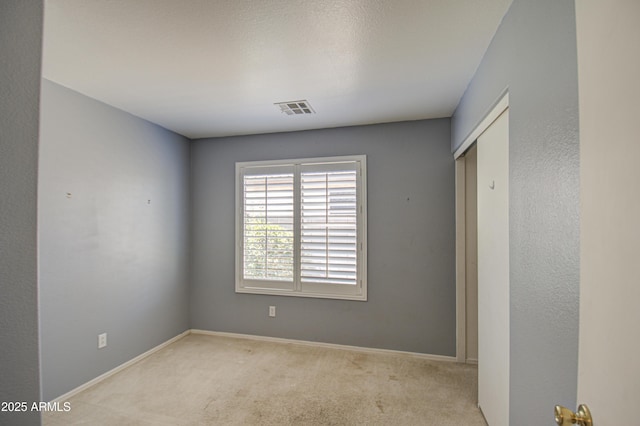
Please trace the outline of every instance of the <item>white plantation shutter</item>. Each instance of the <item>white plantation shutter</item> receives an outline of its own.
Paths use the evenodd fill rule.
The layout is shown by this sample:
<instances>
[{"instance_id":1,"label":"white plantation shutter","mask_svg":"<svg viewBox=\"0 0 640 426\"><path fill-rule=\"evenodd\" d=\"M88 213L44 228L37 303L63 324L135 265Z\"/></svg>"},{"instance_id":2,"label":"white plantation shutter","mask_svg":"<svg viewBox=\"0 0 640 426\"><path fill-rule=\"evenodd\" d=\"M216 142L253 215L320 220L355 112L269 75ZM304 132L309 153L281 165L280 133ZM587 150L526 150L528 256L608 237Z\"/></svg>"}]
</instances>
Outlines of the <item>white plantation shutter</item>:
<instances>
[{"instance_id":1,"label":"white plantation shutter","mask_svg":"<svg viewBox=\"0 0 640 426\"><path fill-rule=\"evenodd\" d=\"M296 160L250 162L236 164L237 217L236 224L236 292L361 300L366 300L366 201L365 156L350 156Z\"/></svg>"},{"instance_id":2,"label":"white plantation shutter","mask_svg":"<svg viewBox=\"0 0 640 426\"><path fill-rule=\"evenodd\" d=\"M279 288L278 282L294 282L294 166L283 167L258 167L246 170L242 180L242 212L242 272L243 280L253 280L258 287Z\"/></svg>"},{"instance_id":3,"label":"white plantation shutter","mask_svg":"<svg viewBox=\"0 0 640 426\"><path fill-rule=\"evenodd\" d=\"M357 285L357 171L352 163L345 164L302 166L300 175L301 184L301 283L310 282L332 284Z\"/></svg>"}]
</instances>

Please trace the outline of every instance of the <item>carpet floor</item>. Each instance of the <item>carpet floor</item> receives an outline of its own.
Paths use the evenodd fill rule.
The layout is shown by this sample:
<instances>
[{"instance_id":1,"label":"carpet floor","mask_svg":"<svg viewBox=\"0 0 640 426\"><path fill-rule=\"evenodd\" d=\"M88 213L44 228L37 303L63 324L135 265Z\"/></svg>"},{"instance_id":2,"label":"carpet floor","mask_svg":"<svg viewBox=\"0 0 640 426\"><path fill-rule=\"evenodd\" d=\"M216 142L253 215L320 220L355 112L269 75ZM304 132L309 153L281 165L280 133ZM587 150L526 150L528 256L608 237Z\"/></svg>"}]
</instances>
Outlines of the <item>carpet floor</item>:
<instances>
[{"instance_id":1,"label":"carpet floor","mask_svg":"<svg viewBox=\"0 0 640 426\"><path fill-rule=\"evenodd\" d=\"M47 412L43 417L44 426L75 425L383 425L486 426L477 405L477 366L427 360L406 354L370 353L289 343L280 343L238 338L190 334L137 363L70 398L71 410L67 412Z\"/></svg>"}]
</instances>

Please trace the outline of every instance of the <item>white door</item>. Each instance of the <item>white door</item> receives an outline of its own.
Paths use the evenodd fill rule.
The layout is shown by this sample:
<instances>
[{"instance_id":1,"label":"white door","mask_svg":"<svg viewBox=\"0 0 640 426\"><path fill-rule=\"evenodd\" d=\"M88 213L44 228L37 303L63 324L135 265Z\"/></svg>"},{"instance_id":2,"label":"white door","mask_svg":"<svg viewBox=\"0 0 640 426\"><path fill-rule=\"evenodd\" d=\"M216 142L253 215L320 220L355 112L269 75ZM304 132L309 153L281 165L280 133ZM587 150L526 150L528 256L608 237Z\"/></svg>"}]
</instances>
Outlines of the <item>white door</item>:
<instances>
[{"instance_id":1,"label":"white door","mask_svg":"<svg viewBox=\"0 0 640 426\"><path fill-rule=\"evenodd\" d=\"M491 426L507 426L509 421L509 223L509 153L508 110L506 110L479 136L477 144L477 193L478 215L478 397L479 405L486 419Z\"/></svg>"},{"instance_id":2,"label":"white door","mask_svg":"<svg viewBox=\"0 0 640 426\"><path fill-rule=\"evenodd\" d=\"M465 297L466 301L465 305L465 344L465 356L464 361L468 363L478 363L478 331L477 266L477 164L477 146L472 146L465 154L464 160L465 172L465 208L466 212L465 219Z\"/></svg>"},{"instance_id":3,"label":"white door","mask_svg":"<svg viewBox=\"0 0 640 426\"><path fill-rule=\"evenodd\" d=\"M637 47L640 42L640 2L636 0L576 0L580 114L581 236L580 333L578 383L578 402L589 405L595 426L639 424L636 407L640 401L640 363L637 356L640 351L640 141L638 123L640 119L640 83L640 52Z\"/></svg>"}]
</instances>

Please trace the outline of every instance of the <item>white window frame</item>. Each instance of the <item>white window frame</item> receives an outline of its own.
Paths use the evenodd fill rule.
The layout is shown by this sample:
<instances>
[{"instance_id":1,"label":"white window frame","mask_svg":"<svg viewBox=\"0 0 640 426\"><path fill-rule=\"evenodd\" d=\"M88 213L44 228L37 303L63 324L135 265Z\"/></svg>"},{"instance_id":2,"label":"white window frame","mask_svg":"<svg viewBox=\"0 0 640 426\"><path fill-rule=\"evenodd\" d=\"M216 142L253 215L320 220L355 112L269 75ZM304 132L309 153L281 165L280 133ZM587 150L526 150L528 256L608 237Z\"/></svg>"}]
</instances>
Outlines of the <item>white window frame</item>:
<instances>
[{"instance_id":1,"label":"white window frame","mask_svg":"<svg viewBox=\"0 0 640 426\"><path fill-rule=\"evenodd\" d=\"M366 155L346 156L242 162L236 163L236 197L235 226L236 238L235 277L235 293L242 293L289 296L367 301L367 248ZM353 163L357 170L356 181L357 222L356 231L356 273L357 279L355 285L311 283L300 280L301 226L301 185L300 181L301 169L309 166L316 167L326 165L328 171L341 163ZM276 172L284 169L293 170L294 176L294 274L293 281L274 281L244 279L244 177L255 170L271 168Z\"/></svg>"}]
</instances>

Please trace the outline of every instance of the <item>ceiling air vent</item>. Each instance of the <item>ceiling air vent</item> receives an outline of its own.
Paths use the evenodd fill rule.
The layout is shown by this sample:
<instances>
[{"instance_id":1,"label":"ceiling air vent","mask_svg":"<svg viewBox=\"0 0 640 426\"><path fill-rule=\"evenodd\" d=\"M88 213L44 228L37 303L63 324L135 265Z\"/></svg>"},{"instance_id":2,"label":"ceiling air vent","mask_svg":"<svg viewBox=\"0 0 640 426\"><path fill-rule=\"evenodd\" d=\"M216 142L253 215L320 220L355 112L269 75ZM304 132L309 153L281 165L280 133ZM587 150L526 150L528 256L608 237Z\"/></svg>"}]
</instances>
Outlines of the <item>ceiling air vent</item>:
<instances>
[{"instance_id":1,"label":"ceiling air vent","mask_svg":"<svg viewBox=\"0 0 640 426\"><path fill-rule=\"evenodd\" d=\"M280 108L281 112L285 113L288 115L300 115L311 114L315 113L314 109L312 108L307 100L299 100L297 101L280 102L273 104Z\"/></svg>"}]
</instances>

